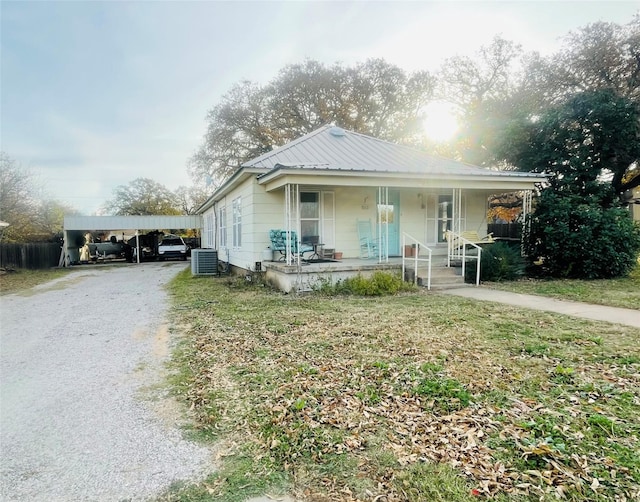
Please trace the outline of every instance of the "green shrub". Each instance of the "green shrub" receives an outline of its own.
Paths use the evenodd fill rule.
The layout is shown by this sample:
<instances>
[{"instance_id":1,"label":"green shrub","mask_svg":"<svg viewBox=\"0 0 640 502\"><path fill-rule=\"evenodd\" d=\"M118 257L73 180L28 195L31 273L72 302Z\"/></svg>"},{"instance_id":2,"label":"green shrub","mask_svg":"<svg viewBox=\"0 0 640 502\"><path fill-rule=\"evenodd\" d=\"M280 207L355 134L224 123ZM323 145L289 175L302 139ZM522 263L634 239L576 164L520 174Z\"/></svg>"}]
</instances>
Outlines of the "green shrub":
<instances>
[{"instance_id":1,"label":"green shrub","mask_svg":"<svg viewBox=\"0 0 640 502\"><path fill-rule=\"evenodd\" d=\"M526 253L532 262L541 262L540 269L542 275L564 278L605 279L627 275L634 268L640 248L640 227L634 223L627 209L619 207L601 207L599 199L547 191L542 193L534 214L529 218L530 228L526 231L524 240Z\"/></svg>"},{"instance_id":2,"label":"green shrub","mask_svg":"<svg viewBox=\"0 0 640 502\"><path fill-rule=\"evenodd\" d=\"M395 294L401 291L409 291L415 288L414 286L403 281L400 274L396 274L382 271L376 271L369 277L365 277L360 274L343 280L339 280L334 285L325 281L321 282L316 289L317 292L328 295L349 294L363 296L378 296Z\"/></svg>"},{"instance_id":3,"label":"green shrub","mask_svg":"<svg viewBox=\"0 0 640 502\"><path fill-rule=\"evenodd\" d=\"M521 277L524 273L526 266L525 262L521 255L520 245L514 245L504 242L497 242L484 248L481 255L481 281L494 281L494 282L515 280ZM465 268L465 281L475 283L477 266L477 261L469 261Z\"/></svg>"}]
</instances>

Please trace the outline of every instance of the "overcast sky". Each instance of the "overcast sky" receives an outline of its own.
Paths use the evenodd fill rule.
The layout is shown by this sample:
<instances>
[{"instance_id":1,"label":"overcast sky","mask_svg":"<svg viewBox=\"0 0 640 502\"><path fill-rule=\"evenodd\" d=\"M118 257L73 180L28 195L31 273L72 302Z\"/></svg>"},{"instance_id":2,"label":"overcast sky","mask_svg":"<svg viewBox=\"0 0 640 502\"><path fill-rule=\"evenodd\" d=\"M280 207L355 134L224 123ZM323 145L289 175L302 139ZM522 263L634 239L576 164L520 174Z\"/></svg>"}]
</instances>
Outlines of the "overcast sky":
<instances>
[{"instance_id":1,"label":"overcast sky","mask_svg":"<svg viewBox=\"0 0 640 502\"><path fill-rule=\"evenodd\" d=\"M190 184L185 162L198 146L206 128L205 115L236 82L245 79L266 83L285 65L310 58L329 63L338 61L348 64L379 56L407 70L435 70L444 58L457 54L471 54L498 34L522 44L523 48L549 54L568 31L598 20L628 23L640 8L640 2L590 2L486 2L258 2L180 1L38 2L2 0L1 4L0 149L41 176L49 195L91 215L113 194L113 189L140 177L152 178L171 189Z\"/></svg>"}]
</instances>

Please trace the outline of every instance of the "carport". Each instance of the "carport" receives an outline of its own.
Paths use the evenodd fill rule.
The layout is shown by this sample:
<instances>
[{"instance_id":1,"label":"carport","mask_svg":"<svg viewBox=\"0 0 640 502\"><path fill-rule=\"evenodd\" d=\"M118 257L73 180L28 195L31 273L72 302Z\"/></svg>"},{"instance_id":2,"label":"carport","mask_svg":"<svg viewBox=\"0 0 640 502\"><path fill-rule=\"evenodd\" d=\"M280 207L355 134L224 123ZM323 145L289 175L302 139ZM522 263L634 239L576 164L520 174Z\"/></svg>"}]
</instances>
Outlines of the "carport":
<instances>
[{"instance_id":1,"label":"carport","mask_svg":"<svg viewBox=\"0 0 640 502\"><path fill-rule=\"evenodd\" d=\"M202 215L184 215L178 216L156 215L144 215L140 216L64 216L64 241L60 259L59 266L66 266L79 261L79 250L84 243L84 233L110 230L124 230L133 232L137 235L142 231L148 231L168 229L197 229L202 232ZM141 253L138 253L138 260Z\"/></svg>"}]
</instances>

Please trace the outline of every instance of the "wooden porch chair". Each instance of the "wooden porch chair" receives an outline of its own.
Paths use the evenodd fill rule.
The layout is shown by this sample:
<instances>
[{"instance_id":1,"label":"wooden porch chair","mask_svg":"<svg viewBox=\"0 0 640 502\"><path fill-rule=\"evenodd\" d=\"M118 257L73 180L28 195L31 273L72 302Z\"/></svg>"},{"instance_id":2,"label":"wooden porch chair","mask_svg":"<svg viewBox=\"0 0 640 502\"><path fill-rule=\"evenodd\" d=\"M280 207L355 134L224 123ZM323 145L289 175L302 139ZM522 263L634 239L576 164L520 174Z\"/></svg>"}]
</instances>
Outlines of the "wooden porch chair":
<instances>
[{"instance_id":1,"label":"wooden porch chair","mask_svg":"<svg viewBox=\"0 0 640 502\"><path fill-rule=\"evenodd\" d=\"M369 259L377 257L378 253L378 241L373 237L371 220L357 220L357 229L360 247L360 258L365 259Z\"/></svg>"}]
</instances>

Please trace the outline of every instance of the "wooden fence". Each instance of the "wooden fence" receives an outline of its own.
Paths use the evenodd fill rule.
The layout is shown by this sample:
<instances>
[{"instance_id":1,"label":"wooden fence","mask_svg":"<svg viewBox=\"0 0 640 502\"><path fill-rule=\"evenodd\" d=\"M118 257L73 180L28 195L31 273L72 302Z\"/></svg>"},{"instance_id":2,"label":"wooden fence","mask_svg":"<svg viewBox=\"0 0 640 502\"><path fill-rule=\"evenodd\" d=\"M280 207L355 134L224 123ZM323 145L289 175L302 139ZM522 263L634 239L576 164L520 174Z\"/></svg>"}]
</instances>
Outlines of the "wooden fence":
<instances>
[{"instance_id":1,"label":"wooden fence","mask_svg":"<svg viewBox=\"0 0 640 502\"><path fill-rule=\"evenodd\" d=\"M0 267L5 268L44 269L54 267L58 265L61 252L61 245L58 243L48 243L24 243L20 244L14 243L0 243Z\"/></svg>"}]
</instances>

